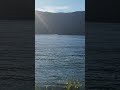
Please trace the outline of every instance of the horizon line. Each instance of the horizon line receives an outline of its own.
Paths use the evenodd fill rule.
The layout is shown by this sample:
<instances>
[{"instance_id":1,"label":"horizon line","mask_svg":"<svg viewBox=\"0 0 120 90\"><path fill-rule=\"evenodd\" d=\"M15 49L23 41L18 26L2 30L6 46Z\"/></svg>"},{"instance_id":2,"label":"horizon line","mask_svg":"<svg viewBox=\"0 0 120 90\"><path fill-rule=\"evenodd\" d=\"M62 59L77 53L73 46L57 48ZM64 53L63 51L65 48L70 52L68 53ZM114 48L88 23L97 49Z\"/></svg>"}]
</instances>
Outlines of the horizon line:
<instances>
[{"instance_id":1,"label":"horizon line","mask_svg":"<svg viewBox=\"0 0 120 90\"><path fill-rule=\"evenodd\" d=\"M73 11L69 12L71 11L67 12L52 12L46 11L34 10L36 11L49 13L69 13L80 12L85 12L85 10L81 11Z\"/></svg>"}]
</instances>

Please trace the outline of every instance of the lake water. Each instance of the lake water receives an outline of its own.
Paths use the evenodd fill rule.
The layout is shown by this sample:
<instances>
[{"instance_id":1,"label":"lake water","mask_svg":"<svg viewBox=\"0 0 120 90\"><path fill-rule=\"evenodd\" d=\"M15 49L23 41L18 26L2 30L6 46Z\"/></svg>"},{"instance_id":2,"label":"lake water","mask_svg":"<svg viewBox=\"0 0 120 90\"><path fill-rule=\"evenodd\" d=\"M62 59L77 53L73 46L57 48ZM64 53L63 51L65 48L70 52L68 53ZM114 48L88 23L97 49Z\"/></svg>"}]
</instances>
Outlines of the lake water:
<instances>
[{"instance_id":1,"label":"lake water","mask_svg":"<svg viewBox=\"0 0 120 90\"><path fill-rule=\"evenodd\" d=\"M35 82L40 84L41 85L49 84L50 85L54 85L59 83L63 83L67 81L72 79L77 80L82 83L84 82L85 78L85 36L75 35L35 35Z\"/></svg>"}]
</instances>

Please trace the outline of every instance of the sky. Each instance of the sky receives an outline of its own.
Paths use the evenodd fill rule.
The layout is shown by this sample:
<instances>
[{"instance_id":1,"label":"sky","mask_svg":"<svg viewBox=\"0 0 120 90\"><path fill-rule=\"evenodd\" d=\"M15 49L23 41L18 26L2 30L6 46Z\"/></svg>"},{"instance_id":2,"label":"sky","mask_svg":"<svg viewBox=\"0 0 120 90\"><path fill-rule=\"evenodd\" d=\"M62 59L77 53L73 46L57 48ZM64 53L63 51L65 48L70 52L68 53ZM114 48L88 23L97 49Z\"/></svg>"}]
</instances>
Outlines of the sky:
<instances>
[{"instance_id":1,"label":"sky","mask_svg":"<svg viewBox=\"0 0 120 90\"><path fill-rule=\"evenodd\" d=\"M85 0L35 0L35 10L37 10L45 12L70 12L81 11L85 11Z\"/></svg>"}]
</instances>

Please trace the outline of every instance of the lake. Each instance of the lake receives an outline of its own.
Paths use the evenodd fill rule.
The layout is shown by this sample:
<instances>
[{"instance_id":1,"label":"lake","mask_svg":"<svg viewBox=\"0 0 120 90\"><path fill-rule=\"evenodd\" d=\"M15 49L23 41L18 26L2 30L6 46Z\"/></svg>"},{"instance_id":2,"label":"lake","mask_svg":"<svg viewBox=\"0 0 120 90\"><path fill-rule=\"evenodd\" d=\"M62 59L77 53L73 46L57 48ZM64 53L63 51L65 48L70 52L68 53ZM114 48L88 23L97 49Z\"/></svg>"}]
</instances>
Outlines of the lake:
<instances>
[{"instance_id":1,"label":"lake","mask_svg":"<svg viewBox=\"0 0 120 90\"><path fill-rule=\"evenodd\" d=\"M73 80L71 79L77 80L81 83L84 84L85 78L85 36L79 35L35 35L35 82L40 84L41 85L57 85L63 83L64 83L68 80Z\"/></svg>"}]
</instances>

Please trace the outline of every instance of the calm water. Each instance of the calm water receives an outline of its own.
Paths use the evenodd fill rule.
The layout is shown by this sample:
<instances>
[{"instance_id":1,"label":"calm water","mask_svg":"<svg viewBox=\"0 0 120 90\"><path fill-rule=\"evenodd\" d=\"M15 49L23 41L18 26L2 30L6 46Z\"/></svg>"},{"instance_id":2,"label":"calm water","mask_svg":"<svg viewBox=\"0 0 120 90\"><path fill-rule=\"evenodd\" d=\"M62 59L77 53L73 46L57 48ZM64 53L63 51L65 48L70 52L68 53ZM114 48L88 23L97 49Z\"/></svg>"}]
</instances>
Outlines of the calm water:
<instances>
[{"instance_id":1,"label":"calm water","mask_svg":"<svg viewBox=\"0 0 120 90\"><path fill-rule=\"evenodd\" d=\"M79 80L80 82L84 82L85 77L85 38L84 36L72 35L35 35L35 81L41 85L47 84L52 85L54 85L58 83L63 83L67 80L76 79L74 80Z\"/></svg>"}]
</instances>

